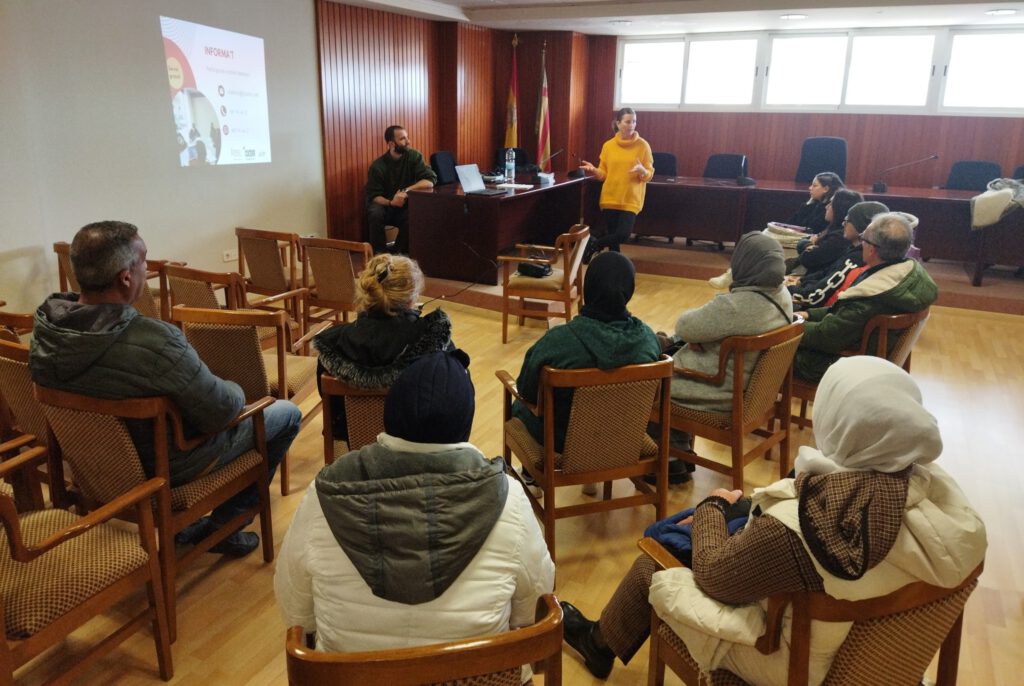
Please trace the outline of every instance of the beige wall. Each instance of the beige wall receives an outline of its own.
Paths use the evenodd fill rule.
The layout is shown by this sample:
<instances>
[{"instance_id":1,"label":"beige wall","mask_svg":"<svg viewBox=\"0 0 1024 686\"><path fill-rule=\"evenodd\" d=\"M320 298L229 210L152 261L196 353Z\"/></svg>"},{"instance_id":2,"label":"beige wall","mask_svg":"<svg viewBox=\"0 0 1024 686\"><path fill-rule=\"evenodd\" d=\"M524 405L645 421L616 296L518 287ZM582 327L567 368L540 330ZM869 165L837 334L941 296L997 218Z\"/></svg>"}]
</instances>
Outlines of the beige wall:
<instances>
[{"instance_id":1,"label":"beige wall","mask_svg":"<svg viewBox=\"0 0 1024 686\"><path fill-rule=\"evenodd\" d=\"M58 284L52 242L70 239L79 226L99 219L121 219L138 225L152 257L185 260L192 266L221 270L237 266L221 262L222 251L235 246L233 228L238 225L324 235L325 210L315 22L313 0L88 0L4 0L0 5L0 190L0 299L8 301L8 310L29 311ZM160 14L264 38L273 163L257 165L181 168L178 163L159 21Z\"/></svg>"}]
</instances>

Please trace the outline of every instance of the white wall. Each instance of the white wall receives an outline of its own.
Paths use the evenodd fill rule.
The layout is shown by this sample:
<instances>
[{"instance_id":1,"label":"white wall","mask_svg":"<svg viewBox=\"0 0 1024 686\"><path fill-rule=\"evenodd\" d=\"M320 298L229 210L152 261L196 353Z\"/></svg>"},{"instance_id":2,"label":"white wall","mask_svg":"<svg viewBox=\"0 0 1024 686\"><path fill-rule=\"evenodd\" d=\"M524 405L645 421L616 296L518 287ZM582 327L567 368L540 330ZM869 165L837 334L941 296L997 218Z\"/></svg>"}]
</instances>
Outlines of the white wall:
<instances>
[{"instance_id":1,"label":"white wall","mask_svg":"<svg viewBox=\"0 0 1024 686\"><path fill-rule=\"evenodd\" d=\"M221 262L222 251L235 247L234 227L243 226L325 235L325 209L314 0L0 0L0 194L0 297L11 311L30 311L58 285L52 242L71 239L78 227L95 220L117 219L136 223L148 245L150 258L184 260L194 267L222 270L238 266ZM264 38L273 163L267 164L181 168L178 159L159 20L162 15Z\"/></svg>"}]
</instances>

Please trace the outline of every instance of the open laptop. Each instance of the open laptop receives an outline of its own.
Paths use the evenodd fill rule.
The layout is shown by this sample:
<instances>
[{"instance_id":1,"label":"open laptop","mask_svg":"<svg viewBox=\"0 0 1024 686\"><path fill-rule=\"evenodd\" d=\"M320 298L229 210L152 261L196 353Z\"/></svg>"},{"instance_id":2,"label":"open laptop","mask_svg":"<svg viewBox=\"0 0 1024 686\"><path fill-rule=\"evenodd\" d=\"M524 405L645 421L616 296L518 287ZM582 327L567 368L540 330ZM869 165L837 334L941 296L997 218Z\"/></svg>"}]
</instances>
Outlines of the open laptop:
<instances>
[{"instance_id":1,"label":"open laptop","mask_svg":"<svg viewBox=\"0 0 1024 686\"><path fill-rule=\"evenodd\" d=\"M500 189L486 189L477 164L469 164L467 165L459 165L455 167L456 172L460 183L465 194L490 195L501 195L506 194L506 190Z\"/></svg>"}]
</instances>

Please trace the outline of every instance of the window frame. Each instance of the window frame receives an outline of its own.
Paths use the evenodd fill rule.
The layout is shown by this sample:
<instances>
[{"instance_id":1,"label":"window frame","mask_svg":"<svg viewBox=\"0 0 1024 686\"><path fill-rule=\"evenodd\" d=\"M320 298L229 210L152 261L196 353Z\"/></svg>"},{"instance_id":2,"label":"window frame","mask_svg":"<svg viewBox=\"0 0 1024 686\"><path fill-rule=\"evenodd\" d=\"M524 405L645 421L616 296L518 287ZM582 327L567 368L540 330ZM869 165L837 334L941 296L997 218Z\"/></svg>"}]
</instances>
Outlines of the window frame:
<instances>
[{"instance_id":1,"label":"window frame","mask_svg":"<svg viewBox=\"0 0 1024 686\"><path fill-rule=\"evenodd\" d=\"M945 94L947 82L946 77L952 56L953 40L956 35L974 34L1018 34L1024 42L1024 25L1013 27L995 27L987 26L965 27L952 27L946 31L946 45L941 60L936 63L935 68L940 77L940 82L935 94L935 108L936 114L947 116L980 116L1003 117L1024 117L1024 107L1012 108L980 107L976 108L954 107L947 107L942 104Z\"/></svg>"}]
</instances>

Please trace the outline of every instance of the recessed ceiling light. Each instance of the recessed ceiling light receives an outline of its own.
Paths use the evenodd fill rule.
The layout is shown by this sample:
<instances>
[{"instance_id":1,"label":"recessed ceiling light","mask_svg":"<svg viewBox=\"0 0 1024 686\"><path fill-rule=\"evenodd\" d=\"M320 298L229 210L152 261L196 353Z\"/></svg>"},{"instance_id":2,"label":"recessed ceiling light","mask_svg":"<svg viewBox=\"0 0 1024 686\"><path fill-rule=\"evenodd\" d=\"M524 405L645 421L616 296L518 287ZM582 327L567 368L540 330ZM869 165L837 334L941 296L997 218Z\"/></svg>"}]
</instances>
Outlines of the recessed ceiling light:
<instances>
[{"instance_id":1,"label":"recessed ceiling light","mask_svg":"<svg viewBox=\"0 0 1024 686\"><path fill-rule=\"evenodd\" d=\"M986 15L993 16L1009 16L1017 14L1020 11L1016 9L993 9L985 12Z\"/></svg>"},{"instance_id":2,"label":"recessed ceiling light","mask_svg":"<svg viewBox=\"0 0 1024 686\"><path fill-rule=\"evenodd\" d=\"M802 20L807 18L807 15L803 14L793 13L788 14L780 15L780 19L789 21L794 20Z\"/></svg>"},{"instance_id":3,"label":"recessed ceiling light","mask_svg":"<svg viewBox=\"0 0 1024 686\"><path fill-rule=\"evenodd\" d=\"M613 25L622 26L628 26L632 24L632 20L626 20L620 19L618 20L611 20L609 23Z\"/></svg>"}]
</instances>

